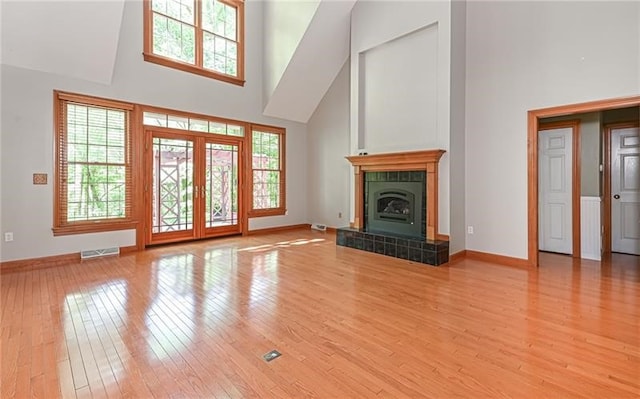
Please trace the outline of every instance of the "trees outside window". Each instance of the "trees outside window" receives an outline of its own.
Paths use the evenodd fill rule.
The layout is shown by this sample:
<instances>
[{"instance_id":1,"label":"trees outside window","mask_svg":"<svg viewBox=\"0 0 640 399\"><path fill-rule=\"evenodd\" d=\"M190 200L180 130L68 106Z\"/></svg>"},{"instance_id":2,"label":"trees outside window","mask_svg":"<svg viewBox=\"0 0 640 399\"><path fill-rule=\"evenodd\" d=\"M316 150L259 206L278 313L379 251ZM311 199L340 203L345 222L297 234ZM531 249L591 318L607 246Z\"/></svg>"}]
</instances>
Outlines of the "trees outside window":
<instances>
[{"instance_id":1,"label":"trees outside window","mask_svg":"<svg viewBox=\"0 0 640 399\"><path fill-rule=\"evenodd\" d=\"M285 188L285 130L280 128L253 125L251 131L251 163L252 183L250 216L284 215L286 211Z\"/></svg>"},{"instance_id":2,"label":"trees outside window","mask_svg":"<svg viewBox=\"0 0 640 399\"><path fill-rule=\"evenodd\" d=\"M54 234L58 235L132 228L132 182L130 116L134 105L77 95L55 92L56 142L56 168L55 189Z\"/></svg>"},{"instance_id":3,"label":"trees outside window","mask_svg":"<svg viewBox=\"0 0 640 399\"><path fill-rule=\"evenodd\" d=\"M244 85L244 56L243 52L244 0L144 0L144 59L148 61L239 85Z\"/></svg>"}]
</instances>

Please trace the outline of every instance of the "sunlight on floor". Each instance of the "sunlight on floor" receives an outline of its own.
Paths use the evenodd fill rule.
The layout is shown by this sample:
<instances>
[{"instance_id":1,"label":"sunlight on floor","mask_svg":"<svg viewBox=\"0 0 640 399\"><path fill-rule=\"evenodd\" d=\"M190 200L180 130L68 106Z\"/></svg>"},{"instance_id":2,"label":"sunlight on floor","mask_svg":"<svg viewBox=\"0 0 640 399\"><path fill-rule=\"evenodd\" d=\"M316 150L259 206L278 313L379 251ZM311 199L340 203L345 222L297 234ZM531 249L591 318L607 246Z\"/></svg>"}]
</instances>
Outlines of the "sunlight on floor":
<instances>
[{"instance_id":1,"label":"sunlight on floor","mask_svg":"<svg viewBox=\"0 0 640 399\"><path fill-rule=\"evenodd\" d=\"M273 244L267 244L238 249L237 251L240 252L246 251L253 252L258 252L270 250L277 248L284 248L292 246L296 246L310 244L319 243L325 241L325 239L316 238L314 239L300 239L288 241L284 241Z\"/></svg>"}]
</instances>

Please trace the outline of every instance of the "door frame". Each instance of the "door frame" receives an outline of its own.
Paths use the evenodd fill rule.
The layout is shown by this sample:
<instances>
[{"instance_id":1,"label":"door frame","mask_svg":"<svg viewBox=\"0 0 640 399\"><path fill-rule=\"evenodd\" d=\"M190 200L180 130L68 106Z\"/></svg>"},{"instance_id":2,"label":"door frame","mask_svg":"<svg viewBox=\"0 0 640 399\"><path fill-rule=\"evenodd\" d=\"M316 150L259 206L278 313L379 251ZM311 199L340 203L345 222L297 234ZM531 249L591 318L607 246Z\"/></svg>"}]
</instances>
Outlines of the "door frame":
<instances>
[{"instance_id":1,"label":"door frame","mask_svg":"<svg viewBox=\"0 0 640 399\"><path fill-rule=\"evenodd\" d=\"M528 111L527 145L528 171L527 175L528 193L527 197L528 201L527 211L528 213L528 264L531 266L538 266L538 180L538 139L539 119L558 116L563 116L591 112L595 112L613 109L640 106L640 96L628 97L609 99L566 105L537 109Z\"/></svg>"},{"instance_id":2,"label":"door frame","mask_svg":"<svg viewBox=\"0 0 640 399\"><path fill-rule=\"evenodd\" d=\"M611 123L603 126L604 136L604 165L603 188L603 244L603 252L610 253L612 246L612 234L611 227L612 223L611 214L611 183L612 179L611 172L611 131L614 129L639 127L640 125L638 122L624 122L620 123Z\"/></svg>"},{"instance_id":3,"label":"door frame","mask_svg":"<svg viewBox=\"0 0 640 399\"><path fill-rule=\"evenodd\" d=\"M546 123L540 123L538 127L538 132L546 130L568 128L572 129L571 138L572 136L572 173L571 171L572 182L571 189L572 193L571 197L572 215L572 257L579 258L581 254L580 217L581 176L581 169L580 156L581 152L580 141L580 120L576 119L571 120L550 122ZM540 204L538 199L537 208L539 209Z\"/></svg>"},{"instance_id":4,"label":"door frame","mask_svg":"<svg viewBox=\"0 0 640 399\"><path fill-rule=\"evenodd\" d=\"M245 205L245 195L243 191L245 175L244 137L216 135L179 129L160 127L149 127L145 126L143 130L144 142L143 158L144 170L144 192L142 205L143 211L143 217L142 224L144 232L143 247L171 243L189 241L228 235L245 234L247 225ZM192 140L194 144L194 183L200 184L200 176L195 171L203 172L205 165L205 156L196 154L198 150L203 150L207 142L212 142L220 144L238 146L238 204L237 221L238 231L221 227L218 232L208 232L202 221L193 220L192 236L181 234L169 234L167 239L153 241L151 228L152 216L151 204L152 188L151 180L153 167L152 162L152 142L154 135L170 138L181 138ZM204 215L203 205L195 195L193 204L195 215Z\"/></svg>"}]
</instances>

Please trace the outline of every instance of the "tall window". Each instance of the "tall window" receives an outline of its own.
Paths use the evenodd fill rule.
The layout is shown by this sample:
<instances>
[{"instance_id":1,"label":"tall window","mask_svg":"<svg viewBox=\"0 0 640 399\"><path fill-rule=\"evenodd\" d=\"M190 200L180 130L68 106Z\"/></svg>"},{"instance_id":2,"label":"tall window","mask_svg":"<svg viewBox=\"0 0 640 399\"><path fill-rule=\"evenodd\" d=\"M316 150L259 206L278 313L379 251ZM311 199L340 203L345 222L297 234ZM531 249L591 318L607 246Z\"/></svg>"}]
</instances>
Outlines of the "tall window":
<instances>
[{"instance_id":1,"label":"tall window","mask_svg":"<svg viewBox=\"0 0 640 399\"><path fill-rule=\"evenodd\" d=\"M244 0L144 0L144 8L144 57L147 61L244 86L243 24L244 18Z\"/></svg>"},{"instance_id":2,"label":"tall window","mask_svg":"<svg viewBox=\"0 0 640 399\"><path fill-rule=\"evenodd\" d=\"M56 170L55 189L54 234L58 235L133 228L132 219L132 182L130 116L133 106L129 104L59 92L55 92L56 141Z\"/></svg>"},{"instance_id":3,"label":"tall window","mask_svg":"<svg viewBox=\"0 0 640 399\"><path fill-rule=\"evenodd\" d=\"M279 128L253 125L251 133L251 149L252 195L250 216L282 215L286 212L285 189L285 130Z\"/></svg>"}]
</instances>

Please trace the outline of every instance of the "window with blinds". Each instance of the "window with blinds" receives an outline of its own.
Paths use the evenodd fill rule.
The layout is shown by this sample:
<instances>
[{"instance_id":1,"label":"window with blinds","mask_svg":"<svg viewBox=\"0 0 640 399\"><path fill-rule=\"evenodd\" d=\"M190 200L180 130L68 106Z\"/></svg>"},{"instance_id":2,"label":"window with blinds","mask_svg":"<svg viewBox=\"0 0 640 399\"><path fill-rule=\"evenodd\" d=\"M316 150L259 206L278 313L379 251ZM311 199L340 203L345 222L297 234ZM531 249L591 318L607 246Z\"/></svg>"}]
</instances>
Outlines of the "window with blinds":
<instances>
[{"instance_id":1,"label":"window with blinds","mask_svg":"<svg viewBox=\"0 0 640 399\"><path fill-rule=\"evenodd\" d=\"M130 115L133 108L130 104L59 92L55 92L56 110L56 163L54 229L55 235L92 232L131 228L133 196L132 191L132 179Z\"/></svg>"}]
</instances>

